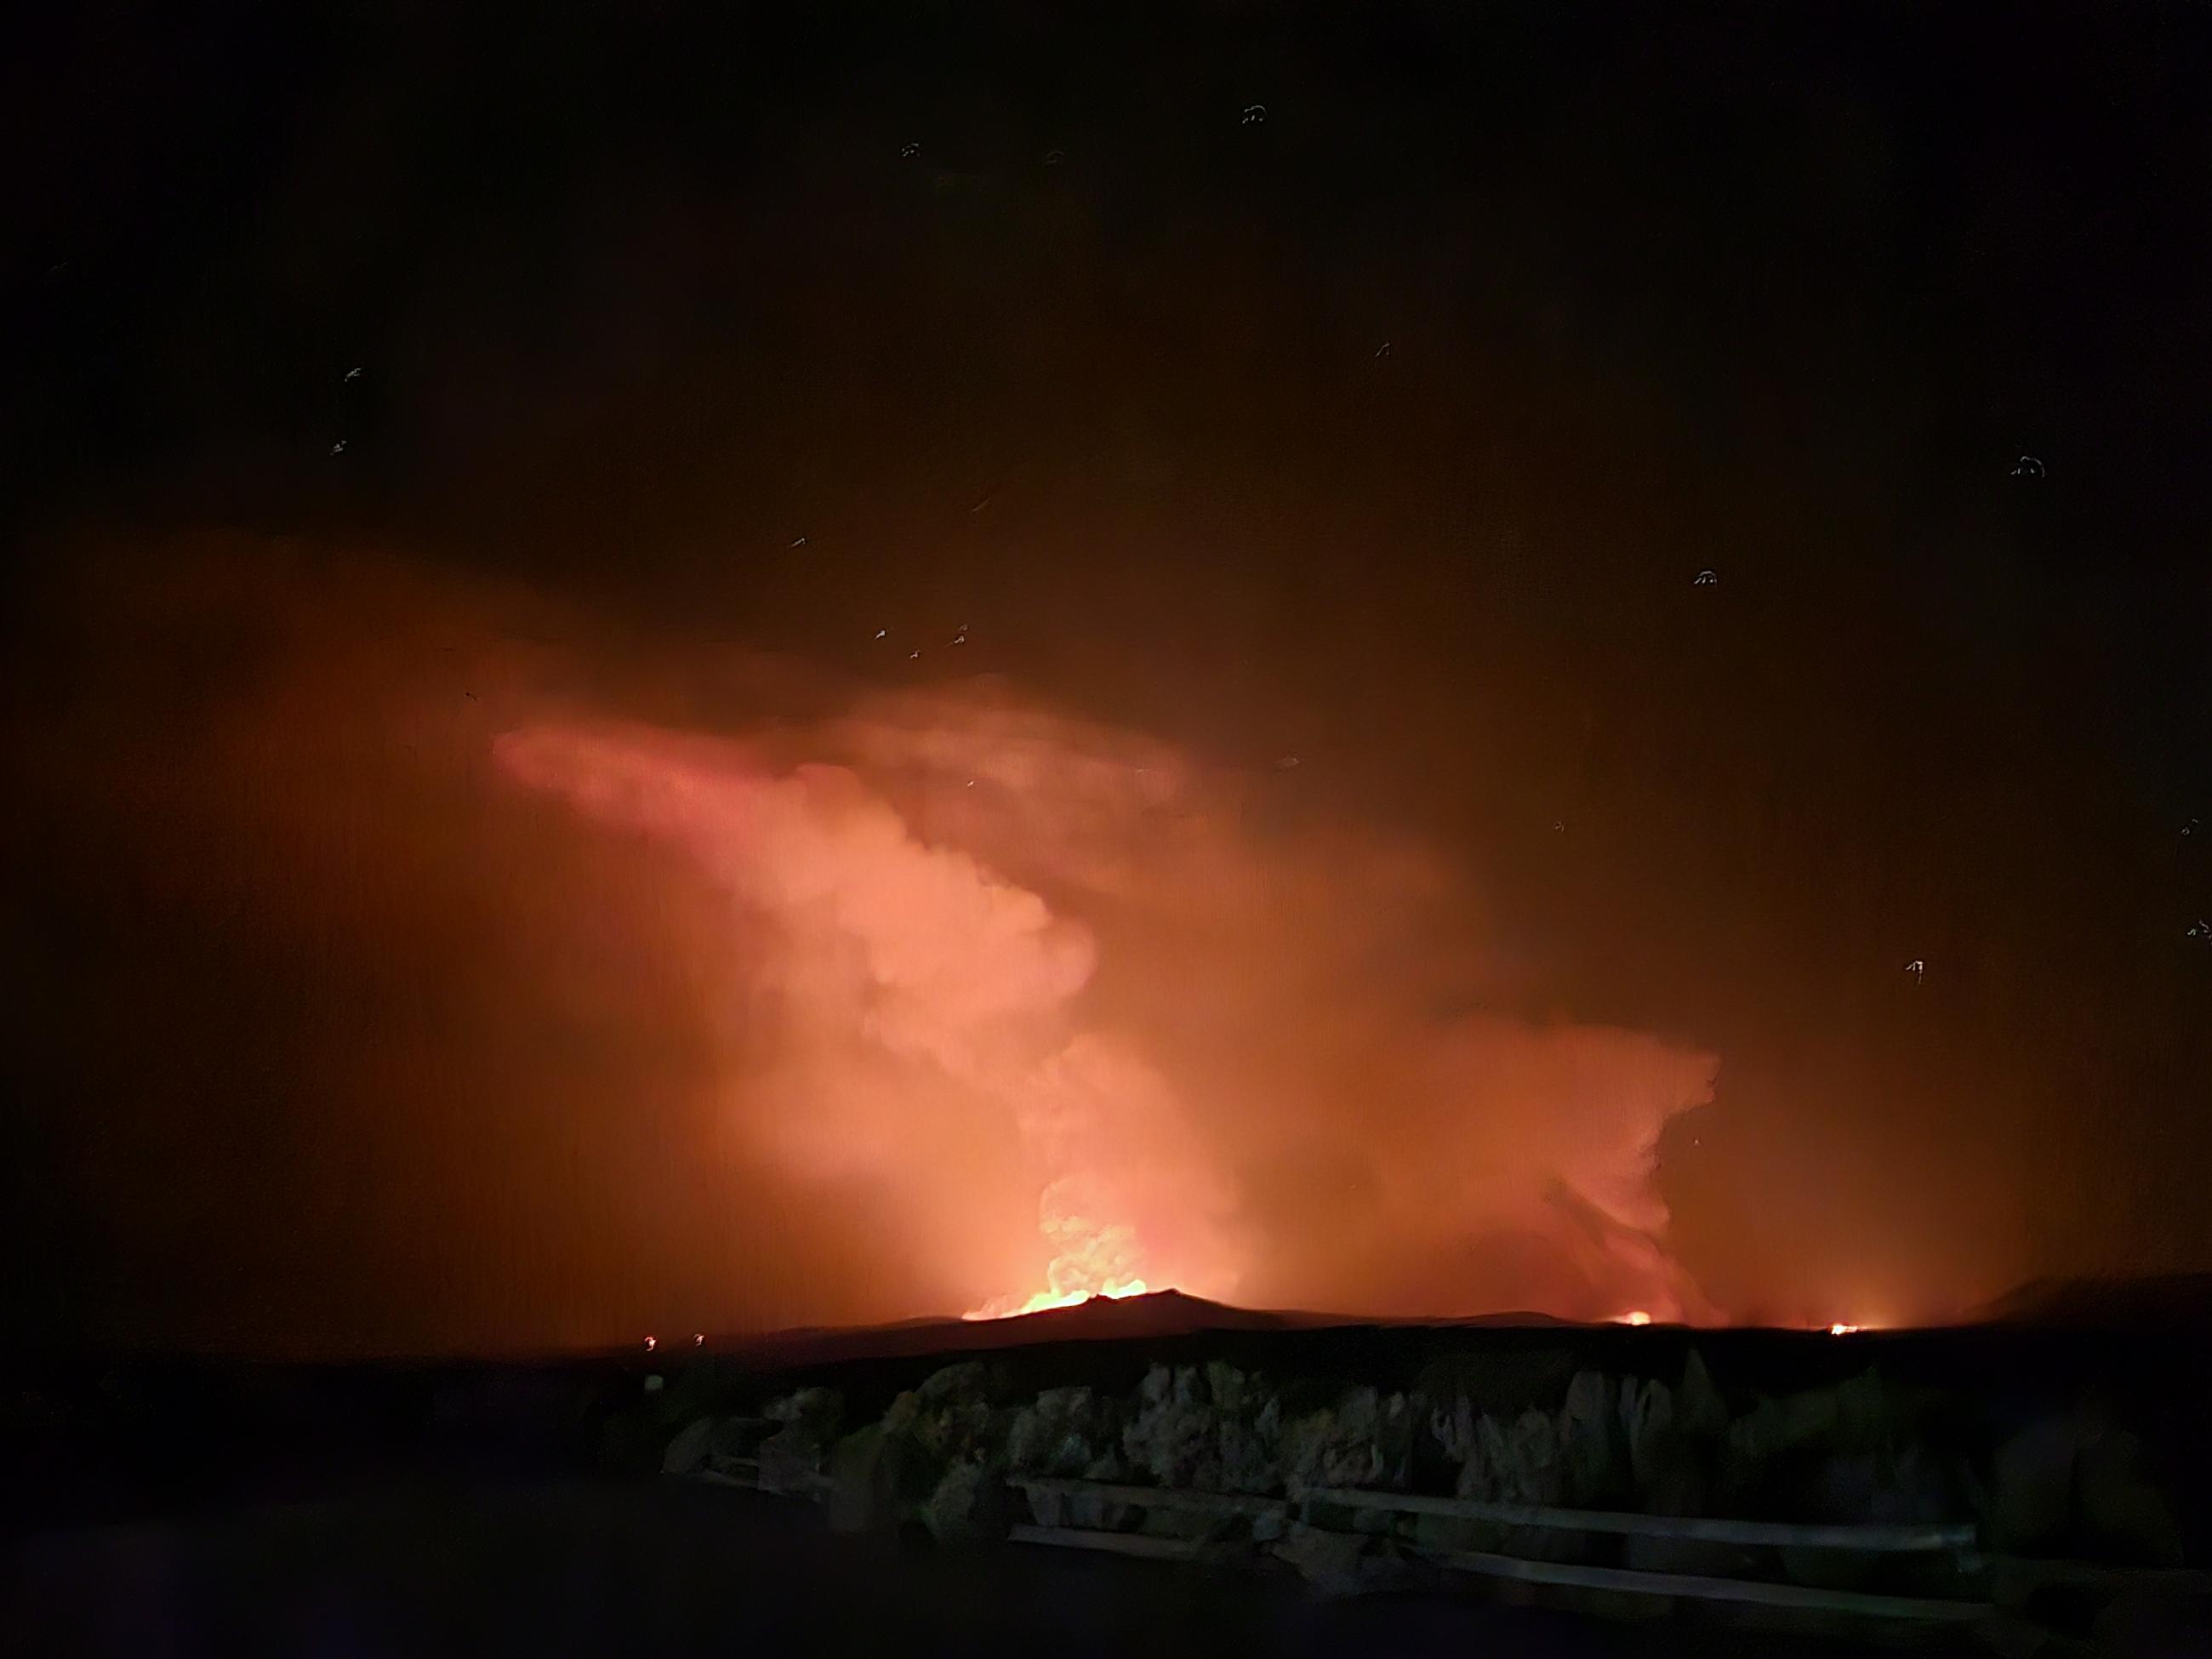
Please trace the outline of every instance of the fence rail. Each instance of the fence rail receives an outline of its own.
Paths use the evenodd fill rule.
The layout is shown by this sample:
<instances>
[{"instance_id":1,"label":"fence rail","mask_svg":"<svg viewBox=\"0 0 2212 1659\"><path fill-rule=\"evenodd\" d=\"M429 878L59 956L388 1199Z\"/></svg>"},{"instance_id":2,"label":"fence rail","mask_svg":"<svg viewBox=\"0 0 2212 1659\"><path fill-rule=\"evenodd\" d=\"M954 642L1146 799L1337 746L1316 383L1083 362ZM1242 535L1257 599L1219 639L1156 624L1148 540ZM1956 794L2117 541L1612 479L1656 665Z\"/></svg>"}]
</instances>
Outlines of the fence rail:
<instances>
[{"instance_id":1,"label":"fence rail","mask_svg":"<svg viewBox=\"0 0 2212 1659\"><path fill-rule=\"evenodd\" d=\"M1234 1516L1311 1519L1314 1505L1358 1511L1419 1515L1520 1527L1764 1547L1826 1548L1871 1553L1949 1553L1966 1572L1978 1567L1976 1528L1972 1523L1807 1524L1642 1515L1340 1488L1306 1488L1285 1498L1108 1484L1074 1479L1013 1476L1007 1484L1036 1498L1084 1499L1133 1508ZM1996 1611L1989 1601L1895 1595L1749 1579L1535 1560L1507 1554L1407 1546L1407 1554L1443 1571L1584 1589L1749 1604L1790 1610L1917 1622L1970 1623L1990 1619ZM1205 1560L1252 1559L1259 1547L1156 1538L1139 1534L1022 1523L1009 1534L1014 1541L1097 1550L1159 1559Z\"/></svg>"},{"instance_id":2,"label":"fence rail","mask_svg":"<svg viewBox=\"0 0 2212 1659\"><path fill-rule=\"evenodd\" d=\"M1518 1557L1471 1552L1420 1550L1416 1554L1449 1570L1525 1582L1643 1595L1753 1604L1776 1607L1917 1621L1979 1622L1994 1612L1987 1601L1908 1597L1742 1579L1538 1561Z\"/></svg>"},{"instance_id":3,"label":"fence rail","mask_svg":"<svg viewBox=\"0 0 2212 1659\"><path fill-rule=\"evenodd\" d=\"M1804 1524L1657 1516L1631 1512L1590 1510L1350 1489L1309 1488L1300 1493L1304 1500L1358 1510L1391 1511L1524 1527L1733 1544L1755 1547L1817 1547L1876 1553L1971 1551L1977 1540L1972 1523L1919 1523L1903 1525Z\"/></svg>"},{"instance_id":4,"label":"fence rail","mask_svg":"<svg viewBox=\"0 0 2212 1659\"><path fill-rule=\"evenodd\" d=\"M1249 1495L1106 1484L1077 1479L1010 1476L1006 1484L1036 1496L1096 1499L1109 1504L1164 1510L1247 1516L1287 1515L1292 1507L1291 1500Z\"/></svg>"},{"instance_id":5,"label":"fence rail","mask_svg":"<svg viewBox=\"0 0 2212 1659\"><path fill-rule=\"evenodd\" d=\"M1643 1515L1341 1488L1307 1488L1285 1498L1112 1484L1069 1478L1011 1475L1006 1484L1027 1494L1040 1523L1054 1517L1037 1500L1086 1500L1120 1507L1258 1520L1310 1522L1314 1507L1416 1515L1529 1528L1774 1548L1826 1548L1873 1553L1950 1553L1964 1574L1978 1575L1984 1564L1975 1550L1977 1530L1971 1523L1820 1525ZM1831 1589L1752 1579L1536 1560L1509 1554L1422 1547L1399 1540L1407 1557L1449 1572L1601 1591L1749 1604L1782 1609L1916 1622L1966 1623L2000 1616L1989 1599L1949 1600ZM1010 1528L1010 1541L1036 1546L1083 1549L1149 1559L1251 1565L1268 1565L1273 1548L1257 1540L1183 1540L1133 1532L1021 1522ZM721 1459L699 1476L726 1485L757 1486L760 1470L754 1460ZM811 1474L785 1489L793 1496L824 1497L835 1486L827 1475Z\"/></svg>"}]
</instances>

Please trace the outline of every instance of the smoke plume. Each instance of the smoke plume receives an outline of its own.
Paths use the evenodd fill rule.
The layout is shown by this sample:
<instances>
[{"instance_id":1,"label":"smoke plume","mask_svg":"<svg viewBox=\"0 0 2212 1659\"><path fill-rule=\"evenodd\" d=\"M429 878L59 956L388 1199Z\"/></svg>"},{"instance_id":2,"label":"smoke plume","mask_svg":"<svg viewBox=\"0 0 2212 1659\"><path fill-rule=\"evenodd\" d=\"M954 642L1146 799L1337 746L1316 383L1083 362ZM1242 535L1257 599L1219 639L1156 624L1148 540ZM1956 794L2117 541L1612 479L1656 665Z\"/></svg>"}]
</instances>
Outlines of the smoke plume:
<instances>
[{"instance_id":1,"label":"smoke plume","mask_svg":"<svg viewBox=\"0 0 2212 1659\"><path fill-rule=\"evenodd\" d=\"M717 737L576 720L520 726L495 745L501 770L612 831L679 848L722 894L744 1018L728 1023L729 1110L794 1182L859 1178L928 1213L944 1273L991 1312L1053 1297L1171 1285L1214 1297L1371 1312L1455 1314L1529 1305L1577 1316L1710 1314L1668 1255L1651 1161L1666 1119L1710 1098L1715 1061L1632 1031L1540 1024L1488 1009L1472 896L1441 861L1374 831L1271 821L1265 782L1211 768L1164 744L1032 707L1005 687L865 698L842 717ZM971 1213L1033 1218L1033 1229L975 1226Z\"/></svg>"},{"instance_id":2,"label":"smoke plume","mask_svg":"<svg viewBox=\"0 0 2212 1659\"><path fill-rule=\"evenodd\" d=\"M1297 774L1231 765L1187 744L1097 722L1005 682L890 688L662 629L629 633L546 593L391 560L236 545L157 558L85 558L40 602L47 626L22 641L9 740L24 1021L14 1051L46 1167L66 1176L69 1214L26 1188L16 1220L118 1288L101 1316L133 1339L317 1352L600 1341L646 1329L829 1323L1013 1308L1143 1284L1261 1304L1358 1313L1711 1314L1670 1254L1652 1164L1662 1125L1710 1097L1716 1060L1650 1035L1555 1018L1503 950L1464 857L1315 800Z\"/></svg>"}]
</instances>

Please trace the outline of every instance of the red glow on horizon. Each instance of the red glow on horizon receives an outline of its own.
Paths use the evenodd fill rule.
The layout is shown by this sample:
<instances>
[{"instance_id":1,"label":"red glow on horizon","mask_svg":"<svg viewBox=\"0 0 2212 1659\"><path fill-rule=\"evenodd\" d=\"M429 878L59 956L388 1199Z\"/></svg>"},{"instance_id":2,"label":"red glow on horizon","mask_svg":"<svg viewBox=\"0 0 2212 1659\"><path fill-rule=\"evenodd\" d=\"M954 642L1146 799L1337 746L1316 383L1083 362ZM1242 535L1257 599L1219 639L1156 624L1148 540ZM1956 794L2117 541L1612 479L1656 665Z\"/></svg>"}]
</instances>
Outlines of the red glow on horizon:
<instances>
[{"instance_id":1,"label":"red glow on horizon","mask_svg":"<svg viewBox=\"0 0 2212 1659\"><path fill-rule=\"evenodd\" d=\"M1150 1289L1142 1279L1106 1285L1097 1290L1041 1291L1018 1303L1005 1297L963 1314L962 1319L973 1322L1016 1316L1079 1305L1094 1299L1120 1299L1151 1294Z\"/></svg>"}]
</instances>

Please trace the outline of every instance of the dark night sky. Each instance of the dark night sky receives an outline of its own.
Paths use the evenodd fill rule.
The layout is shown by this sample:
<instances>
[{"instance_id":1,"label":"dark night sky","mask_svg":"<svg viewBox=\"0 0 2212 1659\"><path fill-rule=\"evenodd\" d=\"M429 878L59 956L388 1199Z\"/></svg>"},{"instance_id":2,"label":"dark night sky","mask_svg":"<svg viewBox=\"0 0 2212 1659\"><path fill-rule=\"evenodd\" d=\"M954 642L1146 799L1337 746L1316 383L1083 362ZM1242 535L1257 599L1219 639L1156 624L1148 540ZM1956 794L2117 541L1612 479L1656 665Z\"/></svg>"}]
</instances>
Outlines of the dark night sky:
<instances>
[{"instance_id":1,"label":"dark night sky","mask_svg":"<svg viewBox=\"0 0 2212 1659\"><path fill-rule=\"evenodd\" d=\"M680 871L533 813L465 769L409 771L396 723L440 708L419 744L470 757L550 702L718 732L992 678L1014 696L1260 781L1250 811L1418 842L1477 888L1492 1002L1522 1021L1623 1026L1717 1058L1714 1100L1667 1121L1657 1176L1673 1255L1734 1317L1817 1317L1840 1296L1930 1317L2039 1273L2212 1268L2205 1080L2212 1042L2212 681L2205 659L2212 437L2212 13L2198 6L605 6L458 20L447 6L136 8L62 8L0 72L9 193L0 242L0 526L22 548L6 598L10 1128L4 1185L9 1295L39 1334L312 1350L601 1340L645 1328L919 1311L952 1291L882 1265L864 1206L836 1228L721 1145L677 1075L711 1070L681 965L708 927ZM942 639L969 623L968 654L886 653L876 627Z\"/></svg>"}]
</instances>

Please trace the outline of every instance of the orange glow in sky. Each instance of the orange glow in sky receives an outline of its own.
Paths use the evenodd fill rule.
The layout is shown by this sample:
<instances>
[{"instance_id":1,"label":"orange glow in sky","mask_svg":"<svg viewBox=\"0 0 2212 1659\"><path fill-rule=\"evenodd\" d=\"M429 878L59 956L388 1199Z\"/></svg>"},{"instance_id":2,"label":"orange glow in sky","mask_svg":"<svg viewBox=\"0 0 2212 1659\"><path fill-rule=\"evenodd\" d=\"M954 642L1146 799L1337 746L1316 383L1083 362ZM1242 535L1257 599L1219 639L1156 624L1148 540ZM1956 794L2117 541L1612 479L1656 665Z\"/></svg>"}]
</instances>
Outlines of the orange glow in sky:
<instances>
[{"instance_id":1,"label":"orange glow in sky","mask_svg":"<svg viewBox=\"0 0 2212 1659\"><path fill-rule=\"evenodd\" d=\"M728 1008L724 1088L732 1128L797 1188L835 1194L859 1242L907 1250L973 1316L1005 1316L1171 1285L1210 1298L1417 1316L1531 1308L1569 1316L1685 1319L1712 1314L1668 1252L1652 1160L1666 1118L1710 1098L1715 1061L1632 1030L1431 1010L1467 1001L1481 965L1465 943L1436 939L1438 917L1468 909L1454 874L1418 848L1342 830L1304 835L1255 828L1244 777L1208 770L1172 747L1005 702L903 696L811 728L732 739L605 721L549 723L507 732L494 746L501 771L663 860L672 850L725 897L727 957L702 969Z\"/></svg>"}]
</instances>

